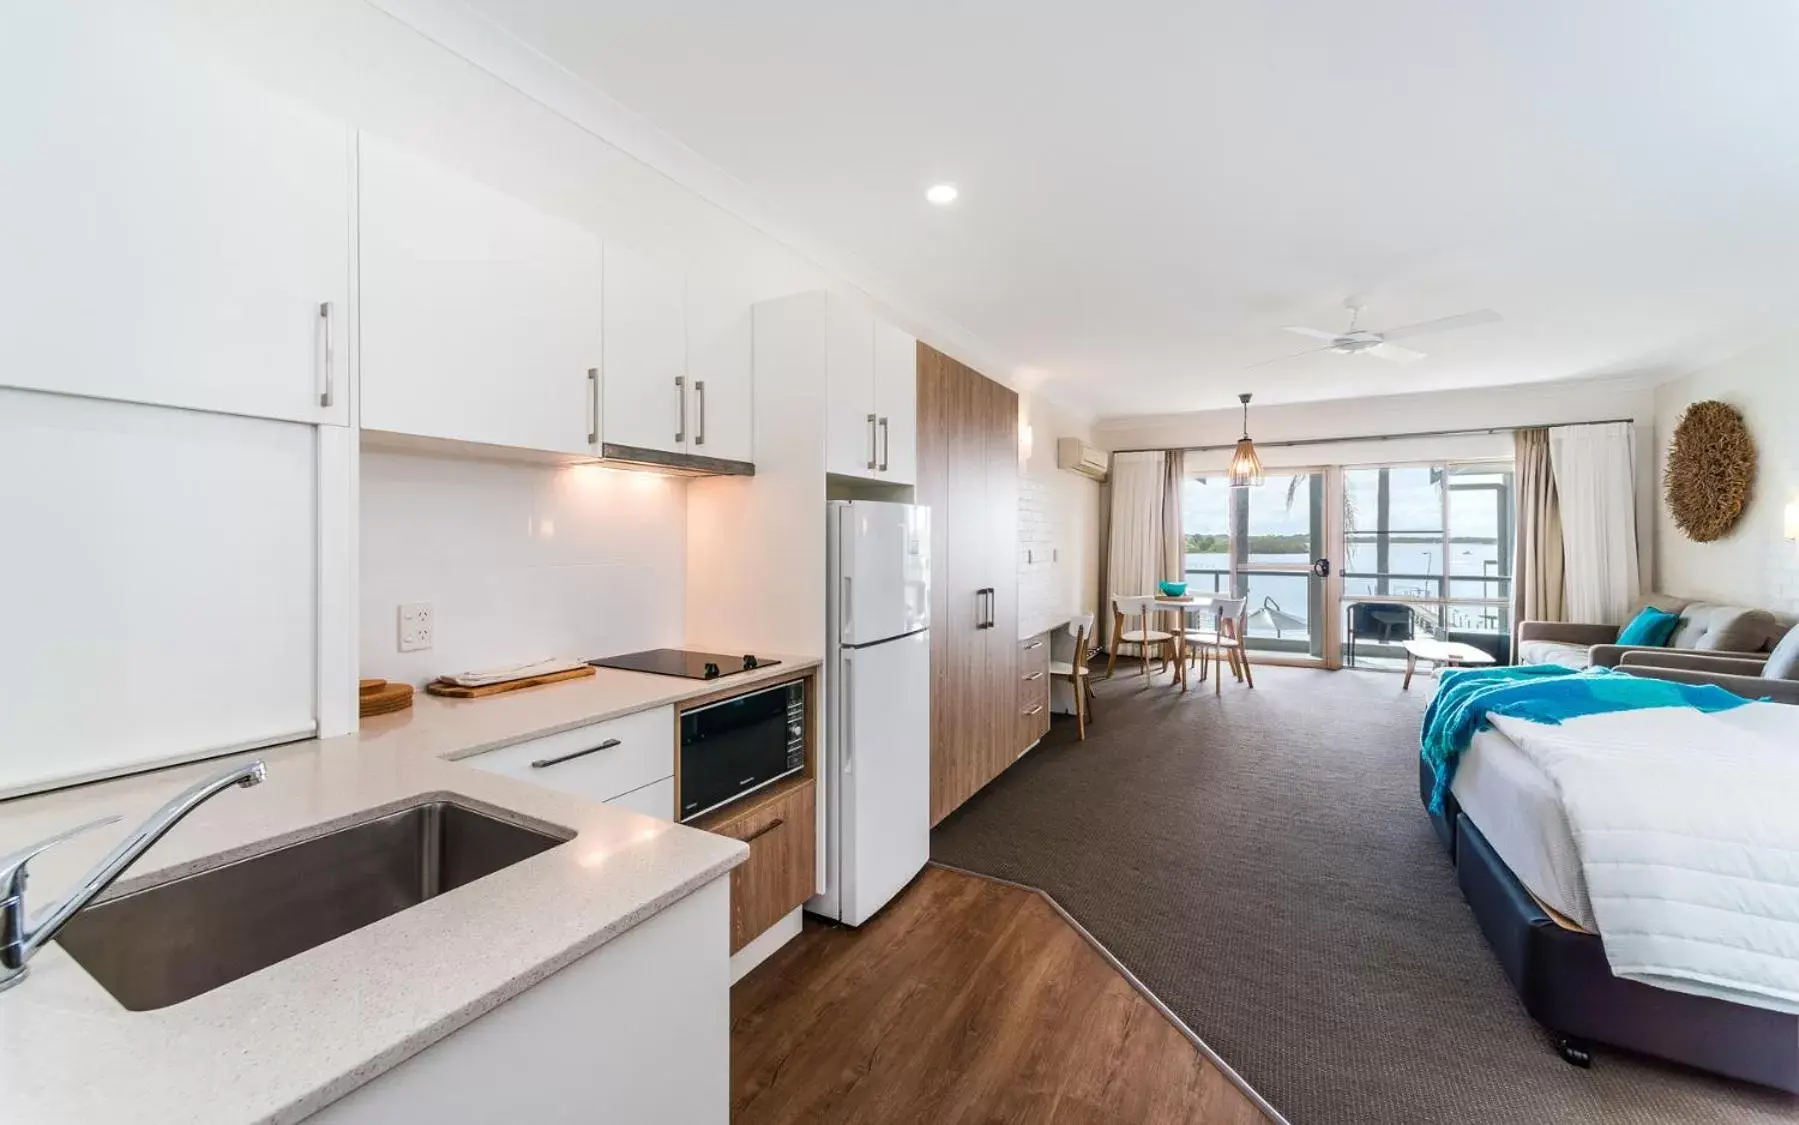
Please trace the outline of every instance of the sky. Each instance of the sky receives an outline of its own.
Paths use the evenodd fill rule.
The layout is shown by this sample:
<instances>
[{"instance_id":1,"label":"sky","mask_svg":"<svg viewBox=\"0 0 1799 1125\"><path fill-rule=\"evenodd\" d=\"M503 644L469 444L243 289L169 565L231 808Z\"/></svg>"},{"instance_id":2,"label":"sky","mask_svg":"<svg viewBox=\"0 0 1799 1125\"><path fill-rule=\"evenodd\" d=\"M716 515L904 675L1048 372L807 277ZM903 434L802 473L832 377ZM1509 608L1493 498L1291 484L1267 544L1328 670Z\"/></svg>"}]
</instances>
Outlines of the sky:
<instances>
[{"instance_id":1,"label":"sky","mask_svg":"<svg viewBox=\"0 0 1799 1125\"><path fill-rule=\"evenodd\" d=\"M1441 498L1426 466L1411 466L1390 469L1390 527L1397 531L1438 532L1442 530ZM1310 495L1302 483L1290 508L1287 503L1291 475L1270 472L1264 485L1248 490L1251 534L1305 534L1310 527ZM1183 528L1189 534L1226 534L1229 530L1228 507L1230 490L1221 473L1201 481L1190 479L1183 491ZM1490 493L1451 493L1452 532L1458 536L1496 536L1498 511ZM1372 530L1377 514L1378 469L1349 469L1344 471L1347 496L1358 527Z\"/></svg>"}]
</instances>

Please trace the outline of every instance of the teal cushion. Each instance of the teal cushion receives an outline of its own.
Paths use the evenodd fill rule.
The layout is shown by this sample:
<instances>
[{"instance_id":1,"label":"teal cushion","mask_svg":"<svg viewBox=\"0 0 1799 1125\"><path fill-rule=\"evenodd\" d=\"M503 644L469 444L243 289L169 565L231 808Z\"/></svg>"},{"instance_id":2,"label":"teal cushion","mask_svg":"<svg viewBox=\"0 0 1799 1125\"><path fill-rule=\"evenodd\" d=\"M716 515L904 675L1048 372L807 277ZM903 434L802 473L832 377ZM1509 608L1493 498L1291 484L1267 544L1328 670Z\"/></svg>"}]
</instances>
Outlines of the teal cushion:
<instances>
[{"instance_id":1,"label":"teal cushion","mask_svg":"<svg viewBox=\"0 0 1799 1125\"><path fill-rule=\"evenodd\" d=\"M1635 646L1658 647L1665 645L1681 620L1679 614L1662 611L1647 605L1621 632L1617 644Z\"/></svg>"}]
</instances>

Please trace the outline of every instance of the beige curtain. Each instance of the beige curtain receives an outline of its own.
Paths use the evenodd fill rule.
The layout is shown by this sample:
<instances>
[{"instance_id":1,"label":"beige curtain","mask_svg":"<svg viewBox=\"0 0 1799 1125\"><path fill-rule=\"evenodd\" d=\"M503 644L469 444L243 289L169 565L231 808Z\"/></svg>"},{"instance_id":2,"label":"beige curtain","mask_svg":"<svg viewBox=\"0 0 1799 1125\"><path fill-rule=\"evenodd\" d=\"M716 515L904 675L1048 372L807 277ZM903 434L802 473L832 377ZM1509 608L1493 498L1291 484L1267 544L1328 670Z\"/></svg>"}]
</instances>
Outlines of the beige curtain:
<instances>
[{"instance_id":1,"label":"beige curtain","mask_svg":"<svg viewBox=\"0 0 1799 1125\"><path fill-rule=\"evenodd\" d=\"M1565 577L1563 531L1560 502L1551 462L1549 431L1543 427L1515 431L1515 488L1517 505L1513 603L1513 634L1515 655L1518 626L1524 620L1565 621Z\"/></svg>"},{"instance_id":2,"label":"beige curtain","mask_svg":"<svg viewBox=\"0 0 1799 1125\"><path fill-rule=\"evenodd\" d=\"M1107 540L1102 579L1101 631L1109 643L1112 616L1112 597L1155 593L1160 579L1178 580L1184 569L1184 542L1180 509L1181 476L1184 459L1182 453L1157 451L1114 454L1108 481Z\"/></svg>"}]
</instances>

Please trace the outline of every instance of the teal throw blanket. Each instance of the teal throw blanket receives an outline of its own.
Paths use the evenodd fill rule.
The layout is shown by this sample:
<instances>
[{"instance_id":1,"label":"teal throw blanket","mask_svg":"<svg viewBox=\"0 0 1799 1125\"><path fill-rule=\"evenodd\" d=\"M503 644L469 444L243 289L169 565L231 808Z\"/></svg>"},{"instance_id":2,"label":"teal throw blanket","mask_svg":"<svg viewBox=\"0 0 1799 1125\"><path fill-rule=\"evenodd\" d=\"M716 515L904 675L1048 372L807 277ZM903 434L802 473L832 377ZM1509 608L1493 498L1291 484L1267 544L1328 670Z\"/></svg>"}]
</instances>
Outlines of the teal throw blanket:
<instances>
[{"instance_id":1,"label":"teal throw blanket","mask_svg":"<svg viewBox=\"0 0 1799 1125\"><path fill-rule=\"evenodd\" d=\"M1689 707L1709 713L1744 705L1746 700L1716 686L1687 684L1634 676L1605 667L1577 671L1553 665L1445 670L1438 691L1425 713L1420 752L1435 774L1430 810L1441 814L1460 754L1467 749L1476 731L1488 728L1490 715L1510 716L1552 726L1582 715L1663 707Z\"/></svg>"}]
</instances>

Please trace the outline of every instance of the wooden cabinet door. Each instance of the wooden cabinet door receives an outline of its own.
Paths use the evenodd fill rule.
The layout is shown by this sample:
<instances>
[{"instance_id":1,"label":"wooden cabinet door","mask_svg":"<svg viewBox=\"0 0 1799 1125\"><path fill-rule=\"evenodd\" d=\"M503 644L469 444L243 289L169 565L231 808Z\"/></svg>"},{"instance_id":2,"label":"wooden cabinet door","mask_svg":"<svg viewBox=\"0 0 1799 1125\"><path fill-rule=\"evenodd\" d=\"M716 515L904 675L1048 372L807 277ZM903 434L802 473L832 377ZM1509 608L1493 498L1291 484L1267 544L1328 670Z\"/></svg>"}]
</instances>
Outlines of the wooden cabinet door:
<instances>
[{"instance_id":1,"label":"wooden cabinet door","mask_svg":"<svg viewBox=\"0 0 1799 1125\"><path fill-rule=\"evenodd\" d=\"M877 429L874 386L874 320L868 309L832 294L826 302L827 454L826 469L830 473L878 480Z\"/></svg>"},{"instance_id":2,"label":"wooden cabinet door","mask_svg":"<svg viewBox=\"0 0 1799 1125\"><path fill-rule=\"evenodd\" d=\"M301 107L232 70L162 5L125 0L9 4L0 41L0 135L7 167L0 188L0 385L307 423L348 424L352 134L345 125Z\"/></svg>"},{"instance_id":3,"label":"wooden cabinet door","mask_svg":"<svg viewBox=\"0 0 1799 1125\"><path fill-rule=\"evenodd\" d=\"M602 243L594 233L365 133L359 144L361 263L361 425L370 429L577 455L590 451L598 386L588 375L601 366Z\"/></svg>"},{"instance_id":4,"label":"wooden cabinet door","mask_svg":"<svg viewBox=\"0 0 1799 1125\"><path fill-rule=\"evenodd\" d=\"M709 829L750 844L751 858L731 872L731 953L735 953L813 895L815 891L815 825L814 782L807 780L772 799L758 803L751 812Z\"/></svg>"},{"instance_id":5,"label":"wooden cabinet door","mask_svg":"<svg viewBox=\"0 0 1799 1125\"><path fill-rule=\"evenodd\" d=\"M729 279L705 268L697 268L688 278L686 319L688 392L691 424L687 448L694 455L753 462L753 358L752 303L748 293Z\"/></svg>"},{"instance_id":6,"label":"wooden cabinet door","mask_svg":"<svg viewBox=\"0 0 1799 1125\"><path fill-rule=\"evenodd\" d=\"M985 746L986 781L997 776L1015 760L1021 748L1017 742L1018 627L1017 608L1017 394L1001 385L981 377L981 450L985 475L985 498L979 526L983 537L985 583L993 592L989 595L991 627L986 633L985 719L992 731Z\"/></svg>"},{"instance_id":7,"label":"wooden cabinet door","mask_svg":"<svg viewBox=\"0 0 1799 1125\"><path fill-rule=\"evenodd\" d=\"M877 471L881 480L898 484L914 484L916 479L917 386L918 347L915 337L891 325L876 320L874 327L874 406L877 416L878 457Z\"/></svg>"},{"instance_id":8,"label":"wooden cabinet door","mask_svg":"<svg viewBox=\"0 0 1799 1125\"><path fill-rule=\"evenodd\" d=\"M667 452L685 452L694 420L686 389L685 275L620 243L607 242L604 249L604 320L601 428L604 443Z\"/></svg>"}]
</instances>

